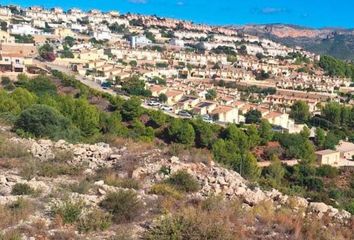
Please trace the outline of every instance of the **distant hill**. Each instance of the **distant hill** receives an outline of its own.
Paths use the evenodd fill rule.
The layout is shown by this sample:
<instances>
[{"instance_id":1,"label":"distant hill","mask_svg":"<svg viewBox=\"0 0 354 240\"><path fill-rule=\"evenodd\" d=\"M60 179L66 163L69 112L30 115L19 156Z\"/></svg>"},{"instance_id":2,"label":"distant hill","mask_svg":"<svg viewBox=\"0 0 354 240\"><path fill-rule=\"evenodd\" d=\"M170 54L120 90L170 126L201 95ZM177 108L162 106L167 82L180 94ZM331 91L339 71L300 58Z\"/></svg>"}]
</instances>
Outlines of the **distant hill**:
<instances>
[{"instance_id":1,"label":"distant hill","mask_svg":"<svg viewBox=\"0 0 354 240\"><path fill-rule=\"evenodd\" d=\"M293 25L277 24L268 24L266 25L249 25L238 27L234 27L241 32L250 34L271 39L275 41L279 42L288 46L299 46L309 51L319 54L330 55L345 60L354 60L354 29L327 28L315 29Z\"/></svg>"}]
</instances>

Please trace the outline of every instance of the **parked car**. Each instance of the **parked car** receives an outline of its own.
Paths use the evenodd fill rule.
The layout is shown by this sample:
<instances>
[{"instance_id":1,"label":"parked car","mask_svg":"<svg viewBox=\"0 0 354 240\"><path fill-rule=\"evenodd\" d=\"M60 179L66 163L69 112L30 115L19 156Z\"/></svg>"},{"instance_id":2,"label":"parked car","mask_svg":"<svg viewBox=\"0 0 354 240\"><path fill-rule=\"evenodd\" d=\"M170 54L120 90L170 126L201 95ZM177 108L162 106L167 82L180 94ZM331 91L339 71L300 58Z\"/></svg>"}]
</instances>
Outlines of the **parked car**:
<instances>
[{"instance_id":1,"label":"parked car","mask_svg":"<svg viewBox=\"0 0 354 240\"><path fill-rule=\"evenodd\" d=\"M158 107L162 104L158 102L153 100L151 100L147 102L147 105L150 106L154 107Z\"/></svg>"},{"instance_id":2,"label":"parked car","mask_svg":"<svg viewBox=\"0 0 354 240\"><path fill-rule=\"evenodd\" d=\"M204 122L213 123L214 122L212 118L208 115L204 115L203 114L202 119Z\"/></svg>"},{"instance_id":3,"label":"parked car","mask_svg":"<svg viewBox=\"0 0 354 240\"><path fill-rule=\"evenodd\" d=\"M192 115L186 111L182 110L183 111L179 111L178 114L180 116L186 118L192 118Z\"/></svg>"},{"instance_id":4,"label":"parked car","mask_svg":"<svg viewBox=\"0 0 354 240\"><path fill-rule=\"evenodd\" d=\"M173 110L173 108L167 105L162 105L161 104L160 109L167 112L172 112Z\"/></svg>"}]
</instances>

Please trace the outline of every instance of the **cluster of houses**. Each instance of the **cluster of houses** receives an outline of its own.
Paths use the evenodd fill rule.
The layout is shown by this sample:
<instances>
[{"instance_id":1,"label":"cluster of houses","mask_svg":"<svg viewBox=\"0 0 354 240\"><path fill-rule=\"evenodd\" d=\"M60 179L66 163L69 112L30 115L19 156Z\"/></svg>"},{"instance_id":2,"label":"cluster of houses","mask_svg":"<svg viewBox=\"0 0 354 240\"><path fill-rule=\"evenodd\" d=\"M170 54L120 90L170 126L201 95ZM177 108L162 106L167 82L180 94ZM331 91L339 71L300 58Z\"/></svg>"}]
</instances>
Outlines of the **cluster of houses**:
<instances>
[{"instance_id":1,"label":"cluster of houses","mask_svg":"<svg viewBox=\"0 0 354 240\"><path fill-rule=\"evenodd\" d=\"M119 81L137 75L146 82L146 86L157 99L163 93L167 98L165 104L172 108L174 112L188 111L198 115L207 115L214 121L222 124L245 122L246 114L252 110L259 110L262 118L268 120L271 124L291 133L300 132L304 126L296 124L289 116L289 109L296 101L303 101L308 104L311 113L316 113L320 104L329 100L338 101L338 89L344 89L348 92L352 92L351 81L347 79L326 76L320 69L315 69L313 62L318 60L318 56L298 48L290 48L266 39L242 34L231 28L202 25L180 20L133 14L122 15L115 11L103 12L96 10L85 12L75 8L65 11L59 8L45 9L38 7L21 8L16 6L2 6L0 10L0 71L1 75L25 72L31 74L36 74L43 70L37 60L39 46L49 44L53 47L56 58L51 64L66 68L87 79L100 83L110 82L112 86L119 87ZM319 161L333 165L341 159L351 157L352 145L344 144L340 149L317 152ZM242 89L256 86L259 89L274 89L273 93L264 95L257 92L245 93ZM159 85L150 80L155 78L164 79L167 84ZM215 91L214 98L206 97L210 89ZM304 64L298 62L298 56L309 60ZM70 53L63 56L63 50Z\"/></svg>"}]
</instances>

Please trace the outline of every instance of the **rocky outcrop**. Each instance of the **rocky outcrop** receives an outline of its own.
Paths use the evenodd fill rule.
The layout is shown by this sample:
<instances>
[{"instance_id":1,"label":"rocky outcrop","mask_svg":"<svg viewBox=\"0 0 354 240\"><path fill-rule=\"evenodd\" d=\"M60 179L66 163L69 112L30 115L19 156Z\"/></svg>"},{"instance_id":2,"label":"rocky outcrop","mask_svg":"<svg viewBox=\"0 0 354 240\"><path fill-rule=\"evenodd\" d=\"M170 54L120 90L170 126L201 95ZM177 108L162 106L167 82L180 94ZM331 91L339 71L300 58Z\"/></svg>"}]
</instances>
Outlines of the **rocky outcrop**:
<instances>
[{"instance_id":1,"label":"rocky outcrop","mask_svg":"<svg viewBox=\"0 0 354 240\"><path fill-rule=\"evenodd\" d=\"M50 140L40 140L36 141L32 139L28 139L12 138L11 141L15 142L19 142L27 146L31 154L42 161L46 161L61 157L60 155L65 155L63 160L70 164L83 166L83 165L90 169L96 169L100 167L110 167L119 159L121 155L119 154L120 150L115 148L111 148L108 144L104 143L88 144L71 144L61 140L54 142Z\"/></svg>"},{"instance_id":2,"label":"rocky outcrop","mask_svg":"<svg viewBox=\"0 0 354 240\"><path fill-rule=\"evenodd\" d=\"M283 206L287 206L296 211L303 210L307 213L316 215L320 218L326 215L341 220L345 220L350 218L351 214L343 210L339 210L323 203L309 203L306 199L299 197L294 197L283 194L275 189L267 190L263 190L255 184L248 182L236 172L219 166L213 162L207 165L200 162L196 163L186 162L180 161L178 157L166 158L159 149L155 149L147 153L139 156L142 160L139 165L135 167L131 174L133 178L140 180L143 184L143 190L139 191L137 195L147 198L157 197L147 194L152 185L165 179L170 175L180 170L186 170L191 174L199 181L201 188L197 193L191 195L191 197L205 198L211 195L220 195L227 199L237 198L242 200L247 206L252 207L262 202L269 201L273 203L276 208ZM45 161L60 158L70 164L86 167L85 173L92 174L94 170L100 167L111 167L119 165L124 161L122 157L127 151L125 147L118 148L114 148L105 143L89 144L71 144L61 140L56 142L48 140L38 140L14 138L10 141L20 142L28 147L30 153L41 161ZM0 195L10 197L11 188L16 183L26 183L35 189L40 189L46 193L50 192L50 186L46 183L42 181L34 179L29 181L21 179L14 174L4 174L0 176ZM101 179L94 184L97 188L96 195L103 196L108 192L116 190L116 188L105 184ZM90 202L96 203L102 198L89 195ZM59 155L68 151L73 155ZM128 173L118 173L125 176Z\"/></svg>"},{"instance_id":3,"label":"rocky outcrop","mask_svg":"<svg viewBox=\"0 0 354 240\"><path fill-rule=\"evenodd\" d=\"M257 186L253 186L235 171L229 170L212 163L208 166L202 163L185 163L180 161L175 157L170 158L172 159L148 163L136 169L133 173L133 177L139 179L144 179L145 182L155 183L164 179L169 176L162 173L161 168L168 169L171 174L179 170L185 170L194 176L200 182L201 188L197 195L200 197L206 197L212 195L221 195L226 198L238 198L251 207L256 205L261 202L270 201L274 203L275 207L286 206L290 207L295 211L303 210L309 214L314 214L320 218L326 214L339 220L346 220L351 218L351 214L344 210L339 210L324 203L309 203L306 199L299 197L294 197L283 194L275 189L266 191L261 189Z\"/></svg>"}]
</instances>

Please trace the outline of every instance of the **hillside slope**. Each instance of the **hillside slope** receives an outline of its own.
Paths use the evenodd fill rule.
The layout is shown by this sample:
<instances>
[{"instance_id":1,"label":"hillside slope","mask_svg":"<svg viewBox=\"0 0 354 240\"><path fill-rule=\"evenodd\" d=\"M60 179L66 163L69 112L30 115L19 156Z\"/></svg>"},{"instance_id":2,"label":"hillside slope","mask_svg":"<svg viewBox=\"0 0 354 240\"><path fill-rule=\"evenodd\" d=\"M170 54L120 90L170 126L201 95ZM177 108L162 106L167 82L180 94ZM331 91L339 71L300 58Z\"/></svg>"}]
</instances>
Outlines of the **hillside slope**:
<instances>
[{"instance_id":1,"label":"hillside slope","mask_svg":"<svg viewBox=\"0 0 354 240\"><path fill-rule=\"evenodd\" d=\"M114 147L103 143L91 144L71 144L64 141L36 140L19 138L9 131L9 127L0 127L1 142L0 175L0 227L4 236L0 235L0 239L28 239L32 236L36 239L147 239L171 239L171 234L189 239L335 239L351 239L351 214L320 202L309 202L304 198L285 195L274 189L264 190L242 178L238 173L224 168L215 163L191 162L186 158L173 156L164 149L141 143L115 141Z\"/></svg>"},{"instance_id":2,"label":"hillside slope","mask_svg":"<svg viewBox=\"0 0 354 240\"><path fill-rule=\"evenodd\" d=\"M307 50L323 55L329 55L346 60L354 60L354 29L338 29L334 28L312 29L293 25L275 24L270 24L268 25L249 25L236 28L241 32L266 38L268 38L289 46L300 46Z\"/></svg>"}]
</instances>

